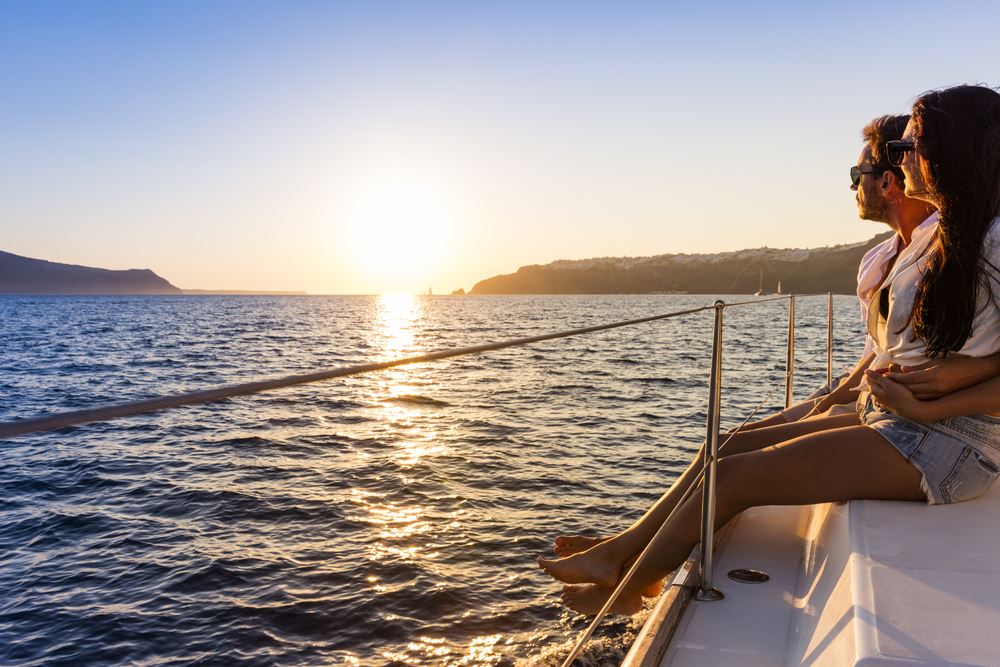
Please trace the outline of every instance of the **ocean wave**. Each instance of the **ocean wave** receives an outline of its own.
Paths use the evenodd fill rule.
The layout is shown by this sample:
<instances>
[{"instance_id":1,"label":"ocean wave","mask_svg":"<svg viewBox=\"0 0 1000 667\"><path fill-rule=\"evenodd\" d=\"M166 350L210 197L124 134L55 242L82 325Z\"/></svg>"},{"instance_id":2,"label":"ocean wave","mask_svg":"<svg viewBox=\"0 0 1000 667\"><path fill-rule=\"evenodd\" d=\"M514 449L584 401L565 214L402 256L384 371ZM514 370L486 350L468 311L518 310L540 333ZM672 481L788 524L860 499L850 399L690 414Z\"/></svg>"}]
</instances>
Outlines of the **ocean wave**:
<instances>
[{"instance_id":1,"label":"ocean wave","mask_svg":"<svg viewBox=\"0 0 1000 667\"><path fill-rule=\"evenodd\" d=\"M440 407L444 407L450 405L448 402L430 397L414 394L402 394L383 399L382 402L396 403Z\"/></svg>"}]
</instances>

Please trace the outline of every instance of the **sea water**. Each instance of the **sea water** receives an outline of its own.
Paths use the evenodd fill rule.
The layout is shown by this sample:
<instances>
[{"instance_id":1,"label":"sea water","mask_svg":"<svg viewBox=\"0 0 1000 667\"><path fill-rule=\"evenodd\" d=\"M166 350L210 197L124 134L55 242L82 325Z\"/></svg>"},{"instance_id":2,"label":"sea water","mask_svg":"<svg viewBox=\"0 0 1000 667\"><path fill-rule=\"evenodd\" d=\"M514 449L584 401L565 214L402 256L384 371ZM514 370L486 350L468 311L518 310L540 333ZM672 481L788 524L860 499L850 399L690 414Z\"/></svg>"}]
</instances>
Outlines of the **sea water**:
<instances>
[{"instance_id":1,"label":"sea water","mask_svg":"<svg viewBox=\"0 0 1000 667\"><path fill-rule=\"evenodd\" d=\"M704 435L712 317L711 311L604 332L307 385L216 403L3 441L0 474L0 663L7 665L171 664L268 665L483 665L557 662L585 625L585 619L559 605L559 586L534 565L558 534L608 534L638 517L688 464ZM714 296L647 296L281 297L0 297L0 422L41 415L658 314L712 303ZM787 306L785 300L726 310L723 400L723 425L733 426L763 400L762 416L783 404ZM796 396L803 396L826 380L826 296L796 300ZM855 362L863 342L856 298L835 297L835 372ZM619 661L640 621L611 618L585 655L591 665Z\"/></svg>"}]
</instances>

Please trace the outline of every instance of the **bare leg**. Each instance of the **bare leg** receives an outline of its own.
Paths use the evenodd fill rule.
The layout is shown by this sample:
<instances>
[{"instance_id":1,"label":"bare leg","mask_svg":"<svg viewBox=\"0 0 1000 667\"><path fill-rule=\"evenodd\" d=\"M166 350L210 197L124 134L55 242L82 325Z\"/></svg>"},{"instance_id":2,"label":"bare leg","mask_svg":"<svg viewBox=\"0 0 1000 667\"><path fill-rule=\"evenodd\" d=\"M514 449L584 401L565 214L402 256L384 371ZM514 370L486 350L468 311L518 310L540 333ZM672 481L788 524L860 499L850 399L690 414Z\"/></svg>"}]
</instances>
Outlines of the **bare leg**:
<instances>
[{"instance_id":1,"label":"bare leg","mask_svg":"<svg viewBox=\"0 0 1000 667\"><path fill-rule=\"evenodd\" d=\"M675 482L669 492L662 497L639 519L628 528L610 539L598 543L587 550L561 559L538 559L539 565L557 579L569 583L591 582L611 587L620 577L621 564L641 551L700 474L703 455L703 451ZM815 418L739 433L731 438L720 453L720 458L751 452L804 435L859 424L857 415L850 414L834 417ZM724 435L720 444L726 440Z\"/></svg>"},{"instance_id":2,"label":"bare leg","mask_svg":"<svg viewBox=\"0 0 1000 667\"><path fill-rule=\"evenodd\" d=\"M785 422L777 412L772 423L770 418L747 425L741 433L734 436L720 453L720 457L760 449L808 433L860 423L855 415L843 415L831 418L827 415L819 415L795 422ZM661 516L665 518L688 489L691 483L700 473L704 456L704 444L686 470L673 484L666 497L658 502L662 510L652 515L655 506L627 530L635 528L649 517L653 520ZM600 543L609 540L612 536L593 537L578 535L566 536L560 535L555 538L553 552L560 558L583 552ZM747 429L751 427L759 432L750 437ZM726 441L728 434L720 434L720 445Z\"/></svg>"},{"instance_id":3,"label":"bare leg","mask_svg":"<svg viewBox=\"0 0 1000 667\"><path fill-rule=\"evenodd\" d=\"M862 425L807 435L763 450L731 456L719 462L716 526L723 525L738 513L750 507L765 505L799 505L864 498L890 500L925 500L926 496L920 487L921 475L896 449L874 431ZM650 551L623 592L621 604L616 607L626 611L635 607L641 589L680 565L700 538L700 498L691 496L651 543ZM584 613L595 613L610 593L610 589L589 585L564 587L564 599L569 606Z\"/></svg>"}]
</instances>

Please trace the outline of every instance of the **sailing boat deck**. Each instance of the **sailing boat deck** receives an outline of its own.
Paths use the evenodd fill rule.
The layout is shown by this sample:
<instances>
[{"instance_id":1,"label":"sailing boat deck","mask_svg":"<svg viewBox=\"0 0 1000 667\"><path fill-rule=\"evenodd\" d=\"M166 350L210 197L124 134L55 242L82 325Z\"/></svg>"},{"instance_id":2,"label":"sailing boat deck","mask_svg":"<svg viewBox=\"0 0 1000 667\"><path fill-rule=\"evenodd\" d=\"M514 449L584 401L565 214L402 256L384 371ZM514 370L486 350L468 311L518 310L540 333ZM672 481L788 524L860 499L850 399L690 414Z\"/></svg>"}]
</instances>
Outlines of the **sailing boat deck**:
<instances>
[{"instance_id":1,"label":"sailing boat deck","mask_svg":"<svg viewBox=\"0 0 1000 667\"><path fill-rule=\"evenodd\" d=\"M921 665L945 666L1000 665L1000 524L1000 484L984 496L966 503L929 507L919 503L868 501L797 507L764 507L746 511L732 529L717 558L717 573L746 567L769 571L771 581L757 585L740 584L721 577L717 583L727 597L720 603L690 602L660 665L672 667L808 665L814 667L850 665L878 666ZM635 653L626 658L626 665L657 664L656 656ZM666 632L666 627L646 627L644 633Z\"/></svg>"}]
</instances>

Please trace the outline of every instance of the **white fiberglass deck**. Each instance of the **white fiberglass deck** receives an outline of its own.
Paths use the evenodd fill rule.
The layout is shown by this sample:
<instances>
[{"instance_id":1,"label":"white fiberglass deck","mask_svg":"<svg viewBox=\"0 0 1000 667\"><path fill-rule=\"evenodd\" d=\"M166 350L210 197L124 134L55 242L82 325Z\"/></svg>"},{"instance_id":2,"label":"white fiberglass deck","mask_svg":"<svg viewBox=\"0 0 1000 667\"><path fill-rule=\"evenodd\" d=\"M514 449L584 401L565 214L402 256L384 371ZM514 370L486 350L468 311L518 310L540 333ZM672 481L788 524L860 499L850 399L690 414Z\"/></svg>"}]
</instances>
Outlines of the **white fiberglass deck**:
<instances>
[{"instance_id":1,"label":"white fiberglass deck","mask_svg":"<svg viewBox=\"0 0 1000 667\"><path fill-rule=\"evenodd\" d=\"M670 667L844 666L1000 665L1000 487L999 483L984 497L957 505L929 507L920 503L856 501L843 505L756 508L743 514L717 556L716 585L728 596L720 603L691 601L661 664ZM762 569L772 575L768 583L756 585L735 583L725 576L729 570L743 567Z\"/></svg>"}]
</instances>

